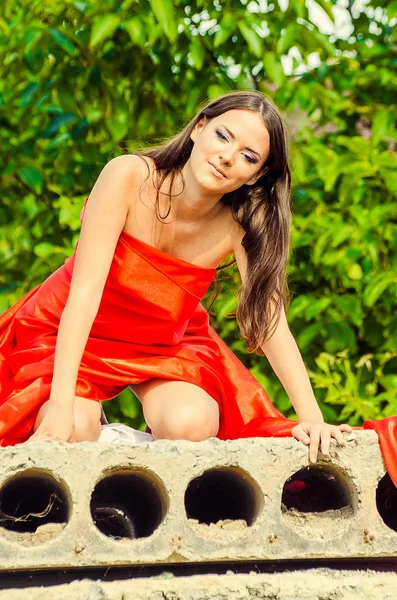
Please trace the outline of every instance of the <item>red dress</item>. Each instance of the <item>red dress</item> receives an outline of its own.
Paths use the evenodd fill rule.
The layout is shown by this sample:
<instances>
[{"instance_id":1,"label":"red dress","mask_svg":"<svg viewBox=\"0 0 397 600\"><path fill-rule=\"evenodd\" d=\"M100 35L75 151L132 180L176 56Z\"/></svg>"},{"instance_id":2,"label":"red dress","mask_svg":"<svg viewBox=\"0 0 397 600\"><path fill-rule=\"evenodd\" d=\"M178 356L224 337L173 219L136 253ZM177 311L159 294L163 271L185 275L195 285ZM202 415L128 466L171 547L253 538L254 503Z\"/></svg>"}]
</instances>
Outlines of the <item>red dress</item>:
<instances>
[{"instance_id":1,"label":"red dress","mask_svg":"<svg viewBox=\"0 0 397 600\"><path fill-rule=\"evenodd\" d=\"M197 266L155 248L122 231L117 244L97 314L93 323L81 361L76 382L76 395L100 401L112 399L130 384L136 384L154 377L191 382L207 391L218 403L220 411L220 427L217 437L224 440L245 437L291 436L291 430L298 422L284 418L276 409L263 388L209 325L208 315L200 303L216 274L216 270ZM0 316L0 446L14 445L30 438L39 407L50 397L58 324L68 296L76 252L41 284L32 289ZM393 479L397 483L394 418L365 423L364 427L378 430L386 464ZM80 219L85 211L86 198Z\"/></svg>"}]
</instances>

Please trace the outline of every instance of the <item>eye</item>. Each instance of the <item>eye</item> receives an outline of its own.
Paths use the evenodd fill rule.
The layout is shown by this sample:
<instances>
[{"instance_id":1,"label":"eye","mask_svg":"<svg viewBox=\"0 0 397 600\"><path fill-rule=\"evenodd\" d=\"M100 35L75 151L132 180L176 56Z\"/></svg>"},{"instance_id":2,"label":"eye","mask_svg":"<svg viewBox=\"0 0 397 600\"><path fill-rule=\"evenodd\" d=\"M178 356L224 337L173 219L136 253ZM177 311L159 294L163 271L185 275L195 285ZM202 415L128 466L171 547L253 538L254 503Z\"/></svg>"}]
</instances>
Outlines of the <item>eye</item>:
<instances>
[{"instance_id":1,"label":"eye","mask_svg":"<svg viewBox=\"0 0 397 600\"><path fill-rule=\"evenodd\" d=\"M220 130L216 130L216 133L219 138L227 141L228 140L227 136L224 135Z\"/></svg>"},{"instance_id":2,"label":"eye","mask_svg":"<svg viewBox=\"0 0 397 600\"><path fill-rule=\"evenodd\" d=\"M216 130L216 133L218 137L224 141L228 141L228 137L223 134L220 130ZM244 156L248 162L253 163L257 163L258 161L250 155L248 155L244 154Z\"/></svg>"},{"instance_id":3,"label":"eye","mask_svg":"<svg viewBox=\"0 0 397 600\"><path fill-rule=\"evenodd\" d=\"M257 163L257 160L252 157L253 156L248 155L244 155L245 157L248 161L248 162L253 163Z\"/></svg>"}]
</instances>

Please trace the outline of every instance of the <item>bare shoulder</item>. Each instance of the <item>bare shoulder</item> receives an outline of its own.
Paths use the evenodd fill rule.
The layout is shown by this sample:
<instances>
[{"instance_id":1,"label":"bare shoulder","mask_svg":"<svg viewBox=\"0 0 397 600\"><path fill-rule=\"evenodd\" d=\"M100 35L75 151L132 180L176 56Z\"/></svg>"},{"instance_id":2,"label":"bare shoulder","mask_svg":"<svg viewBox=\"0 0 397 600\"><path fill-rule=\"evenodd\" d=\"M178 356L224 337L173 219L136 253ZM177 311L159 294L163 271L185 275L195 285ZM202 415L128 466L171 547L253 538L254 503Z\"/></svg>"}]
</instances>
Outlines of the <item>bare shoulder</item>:
<instances>
[{"instance_id":1,"label":"bare shoulder","mask_svg":"<svg viewBox=\"0 0 397 600\"><path fill-rule=\"evenodd\" d=\"M136 211L137 199L143 193L146 198L150 198L154 189L153 182L153 175L155 171L155 164L154 160L148 157L137 154L126 154L113 158L106 166L110 169L112 164L115 176L128 180L130 186L129 201L129 211L126 224L127 229L131 227L131 220L135 219Z\"/></svg>"},{"instance_id":2,"label":"bare shoulder","mask_svg":"<svg viewBox=\"0 0 397 600\"><path fill-rule=\"evenodd\" d=\"M129 173L139 179L144 179L153 172L154 166L154 161L148 157L144 157L137 154L128 154L124 155L121 155L114 158L109 161L106 166L111 167L116 170L119 170L124 173Z\"/></svg>"}]
</instances>

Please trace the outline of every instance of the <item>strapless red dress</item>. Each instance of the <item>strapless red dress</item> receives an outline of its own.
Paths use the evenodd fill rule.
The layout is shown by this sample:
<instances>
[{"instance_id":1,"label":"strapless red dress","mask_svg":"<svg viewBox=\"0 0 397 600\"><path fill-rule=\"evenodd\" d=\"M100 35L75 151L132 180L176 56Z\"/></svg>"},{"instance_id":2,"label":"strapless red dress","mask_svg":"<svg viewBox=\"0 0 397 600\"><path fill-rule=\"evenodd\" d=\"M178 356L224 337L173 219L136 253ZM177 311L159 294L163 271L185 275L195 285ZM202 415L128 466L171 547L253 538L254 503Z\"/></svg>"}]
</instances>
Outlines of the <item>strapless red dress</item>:
<instances>
[{"instance_id":1,"label":"strapless red dress","mask_svg":"<svg viewBox=\"0 0 397 600\"><path fill-rule=\"evenodd\" d=\"M79 368L76 385L76 395L100 401L111 400L130 384L136 384L154 377L191 382L207 391L218 403L220 411L220 427L217 437L224 440L246 437L292 436L291 431L297 422L286 418L276 410L264 389L209 325L208 314L200 303L214 278L217 270L197 266L155 248L122 231L117 244L97 314L92 326ZM42 283L31 290L0 316L0 446L14 445L27 440L31 436L38 409L50 396L58 324L68 296L75 258L74 252L59 268ZM386 465L397 484L395 419L365 422L364 427L377 429ZM86 199L79 218L83 218Z\"/></svg>"}]
</instances>

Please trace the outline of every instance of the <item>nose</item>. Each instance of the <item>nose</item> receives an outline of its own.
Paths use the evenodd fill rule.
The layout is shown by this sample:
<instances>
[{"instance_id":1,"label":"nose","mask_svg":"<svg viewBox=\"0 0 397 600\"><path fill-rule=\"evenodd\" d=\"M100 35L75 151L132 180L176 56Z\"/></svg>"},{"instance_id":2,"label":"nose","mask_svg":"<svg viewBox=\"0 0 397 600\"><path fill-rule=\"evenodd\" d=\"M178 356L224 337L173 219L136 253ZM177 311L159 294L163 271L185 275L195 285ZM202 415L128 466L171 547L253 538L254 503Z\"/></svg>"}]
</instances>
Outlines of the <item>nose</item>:
<instances>
[{"instance_id":1,"label":"nose","mask_svg":"<svg viewBox=\"0 0 397 600\"><path fill-rule=\"evenodd\" d=\"M221 163L228 164L226 165L231 165L233 161L233 151L229 150L230 151L226 151L223 149L219 156Z\"/></svg>"}]
</instances>

